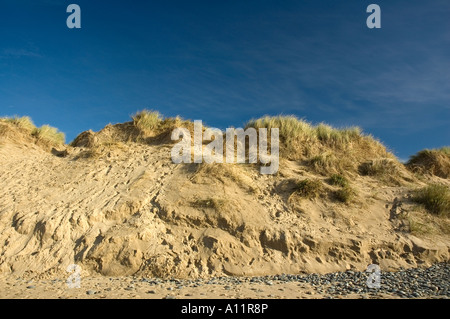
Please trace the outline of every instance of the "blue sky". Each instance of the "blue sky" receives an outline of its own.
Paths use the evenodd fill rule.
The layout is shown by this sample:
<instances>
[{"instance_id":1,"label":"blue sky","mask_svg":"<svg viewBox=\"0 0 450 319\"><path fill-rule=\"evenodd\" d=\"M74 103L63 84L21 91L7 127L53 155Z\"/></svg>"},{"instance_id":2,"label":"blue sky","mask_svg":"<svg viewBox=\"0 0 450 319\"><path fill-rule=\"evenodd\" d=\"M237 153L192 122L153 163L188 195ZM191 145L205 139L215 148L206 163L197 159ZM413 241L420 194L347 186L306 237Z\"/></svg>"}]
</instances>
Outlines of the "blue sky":
<instances>
[{"instance_id":1,"label":"blue sky","mask_svg":"<svg viewBox=\"0 0 450 319\"><path fill-rule=\"evenodd\" d=\"M0 115L30 115L37 125L50 124L65 132L69 141L86 129L99 130L107 124L128 121L130 115L141 109L155 109L167 116L179 115L189 119L200 119L209 126L223 128L243 125L247 120L264 115L294 114L315 124L323 121L337 127L356 125L381 140L400 158L405 159L421 149L450 145L450 0L365 1L361 0L227 1L191 1L0 0ZM366 8L371 2L381 6L382 29L368 29ZM66 7L74 2L81 7L81 29L68 29Z\"/></svg>"}]
</instances>

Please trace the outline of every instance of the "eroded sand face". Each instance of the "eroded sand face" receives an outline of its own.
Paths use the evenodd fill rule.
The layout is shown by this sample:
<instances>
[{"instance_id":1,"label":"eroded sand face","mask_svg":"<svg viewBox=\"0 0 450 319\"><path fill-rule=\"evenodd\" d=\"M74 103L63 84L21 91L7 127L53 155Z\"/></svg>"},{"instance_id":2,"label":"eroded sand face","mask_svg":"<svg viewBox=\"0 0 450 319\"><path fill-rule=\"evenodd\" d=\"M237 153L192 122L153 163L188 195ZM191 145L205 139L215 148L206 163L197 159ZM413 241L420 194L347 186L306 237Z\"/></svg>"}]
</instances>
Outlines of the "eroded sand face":
<instances>
[{"instance_id":1,"label":"eroded sand face","mask_svg":"<svg viewBox=\"0 0 450 319\"><path fill-rule=\"evenodd\" d=\"M111 149L96 159L82 158L83 148L70 148L68 157L61 158L44 151L35 145L7 140L0 146L0 177L2 185L0 192L0 274L6 281L5 295L24 295L46 289L55 297L86 296L86 290L54 289L47 284L16 292L14 277L38 281L64 277L67 265L76 264L83 268L82 276L104 286L115 282L97 276L114 277L129 276L192 279L219 276L251 276L308 273L324 273L349 270L365 270L369 264L378 264L383 271L419 266L425 267L437 262L448 261L450 242L448 235L434 234L417 237L403 230L404 215L414 211L408 205L409 186L388 186L379 184L369 177L355 176L351 185L359 191L357 201L347 205L331 200L327 194L313 200L292 198L293 180L300 178L325 178L311 173L297 162L282 160L279 174L272 176L259 175L257 167L225 164L221 165L172 164L169 144L147 145L132 143ZM181 289L180 294L222 296L252 296L254 292L243 285L237 292L216 290L212 291ZM133 294L148 298L147 292L115 292L116 286L110 292L104 291L93 296L119 297L123 294ZM286 295L265 286L264 293L282 297ZM286 287L292 297L305 295L294 292L299 287Z\"/></svg>"}]
</instances>

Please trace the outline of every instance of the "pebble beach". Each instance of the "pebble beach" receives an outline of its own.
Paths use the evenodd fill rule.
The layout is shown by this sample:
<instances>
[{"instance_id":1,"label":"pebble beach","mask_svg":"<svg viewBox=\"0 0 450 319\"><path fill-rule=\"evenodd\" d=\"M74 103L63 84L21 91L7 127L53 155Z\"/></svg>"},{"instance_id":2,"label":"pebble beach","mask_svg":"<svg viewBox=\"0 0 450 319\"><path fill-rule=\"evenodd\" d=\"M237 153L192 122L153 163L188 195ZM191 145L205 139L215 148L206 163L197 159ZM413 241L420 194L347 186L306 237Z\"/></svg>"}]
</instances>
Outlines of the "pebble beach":
<instances>
[{"instance_id":1,"label":"pebble beach","mask_svg":"<svg viewBox=\"0 0 450 319\"><path fill-rule=\"evenodd\" d=\"M81 279L81 284L79 288L69 288L65 280L61 279L41 280L34 280L18 278L8 278L1 281L0 298L6 299L104 299L243 299L347 299L424 298L428 299L441 298L450 299L450 265L446 263L439 263L427 268L414 268L402 270L395 272L380 272L380 288L369 288L367 281L370 275L368 272L350 271L321 274L306 274L290 275L284 274L272 276L250 277L221 277L206 279L189 280L128 277L89 277Z\"/></svg>"}]
</instances>

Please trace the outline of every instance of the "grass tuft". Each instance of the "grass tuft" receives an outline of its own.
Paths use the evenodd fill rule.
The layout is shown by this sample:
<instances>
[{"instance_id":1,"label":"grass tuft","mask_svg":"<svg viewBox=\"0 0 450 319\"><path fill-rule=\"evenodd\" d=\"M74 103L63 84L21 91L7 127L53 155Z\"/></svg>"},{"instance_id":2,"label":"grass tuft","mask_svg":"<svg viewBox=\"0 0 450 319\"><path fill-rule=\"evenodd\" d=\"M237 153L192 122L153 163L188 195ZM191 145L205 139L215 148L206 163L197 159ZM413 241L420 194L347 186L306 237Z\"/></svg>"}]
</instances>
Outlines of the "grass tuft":
<instances>
[{"instance_id":1,"label":"grass tuft","mask_svg":"<svg viewBox=\"0 0 450 319\"><path fill-rule=\"evenodd\" d=\"M261 118L252 120L247 123L246 128L251 127L256 129L267 128L269 131L274 128L279 128L280 144L280 156L289 160L298 160L305 161L310 165L312 169L321 174L325 174L349 172L356 172L358 165L370 159L384 157L395 157L387 151L385 146L371 136L363 134L359 127L335 128L323 123L315 126L303 120L291 115L292 116L265 116Z\"/></svg>"},{"instance_id":2,"label":"grass tuft","mask_svg":"<svg viewBox=\"0 0 450 319\"><path fill-rule=\"evenodd\" d=\"M374 177L388 184L400 185L402 180L401 164L395 160L390 158L379 158L363 163L359 166L359 172L361 175Z\"/></svg>"},{"instance_id":3,"label":"grass tuft","mask_svg":"<svg viewBox=\"0 0 450 319\"><path fill-rule=\"evenodd\" d=\"M407 219L409 227L409 232L412 234L417 235L421 235L430 233L432 229L431 227L412 218L409 218Z\"/></svg>"},{"instance_id":4,"label":"grass tuft","mask_svg":"<svg viewBox=\"0 0 450 319\"><path fill-rule=\"evenodd\" d=\"M133 122L136 127L142 132L145 134L149 134L151 133L158 128L162 121L162 117L160 113L156 111L144 110L139 112L132 116Z\"/></svg>"},{"instance_id":5,"label":"grass tuft","mask_svg":"<svg viewBox=\"0 0 450 319\"><path fill-rule=\"evenodd\" d=\"M30 117L26 116L21 117L15 116L11 118L4 118L3 120L6 122L16 125L16 126L26 130L30 133L34 132L36 129L36 127Z\"/></svg>"},{"instance_id":6,"label":"grass tuft","mask_svg":"<svg viewBox=\"0 0 450 319\"><path fill-rule=\"evenodd\" d=\"M348 185L345 186L339 189L334 192L335 198L339 201L344 203L348 203L352 201L356 196L356 191Z\"/></svg>"},{"instance_id":7,"label":"grass tuft","mask_svg":"<svg viewBox=\"0 0 450 319\"><path fill-rule=\"evenodd\" d=\"M449 146L445 146L439 149L437 149L437 151L442 153L443 154L450 156L450 148Z\"/></svg>"},{"instance_id":8,"label":"grass tuft","mask_svg":"<svg viewBox=\"0 0 450 319\"><path fill-rule=\"evenodd\" d=\"M441 147L443 148L429 150L427 149L420 151L416 154L410 157L409 161L406 163L406 167L412 171L416 173L423 174L429 174L438 176L444 178L450 178L450 147Z\"/></svg>"},{"instance_id":9,"label":"grass tuft","mask_svg":"<svg viewBox=\"0 0 450 319\"><path fill-rule=\"evenodd\" d=\"M345 187L349 185L349 181L348 180L345 176L338 174L332 174L328 180L328 183L331 185L339 186L341 187Z\"/></svg>"},{"instance_id":10,"label":"grass tuft","mask_svg":"<svg viewBox=\"0 0 450 319\"><path fill-rule=\"evenodd\" d=\"M65 135L56 128L48 125L44 125L34 130L33 134L37 139L39 141L53 145L60 145L65 143Z\"/></svg>"},{"instance_id":11,"label":"grass tuft","mask_svg":"<svg viewBox=\"0 0 450 319\"><path fill-rule=\"evenodd\" d=\"M331 173L342 173L354 170L354 163L347 157L343 156L339 156L335 152L331 151L327 151L319 154L312 157L307 160L308 165L316 172L323 175L327 175Z\"/></svg>"},{"instance_id":12,"label":"grass tuft","mask_svg":"<svg viewBox=\"0 0 450 319\"><path fill-rule=\"evenodd\" d=\"M326 124L322 123L316 127L316 134L319 140L331 146L339 148L344 148L349 143L353 140L357 139L362 135L360 127L355 127L340 129L336 129Z\"/></svg>"},{"instance_id":13,"label":"grass tuft","mask_svg":"<svg viewBox=\"0 0 450 319\"><path fill-rule=\"evenodd\" d=\"M360 167L360 171L362 175L375 176L386 176L392 174L394 174L397 170L396 164L393 160L385 158L381 159L376 159L369 162L363 163Z\"/></svg>"},{"instance_id":14,"label":"grass tuft","mask_svg":"<svg viewBox=\"0 0 450 319\"><path fill-rule=\"evenodd\" d=\"M335 160L335 156L329 152L325 152L318 155L316 155L309 159L309 163L316 171L321 172L325 171L325 172L334 167Z\"/></svg>"},{"instance_id":15,"label":"grass tuft","mask_svg":"<svg viewBox=\"0 0 450 319\"><path fill-rule=\"evenodd\" d=\"M295 193L296 193L302 197L310 199L313 199L319 197L321 193L322 194L324 190L323 183L319 180L314 180L306 179L300 181L296 183L295 189Z\"/></svg>"},{"instance_id":16,"label":"grass tuft","mask_svg":"<svg viewBox=\"0 0 450 319\"><path fill-rule=\"evenodd\" d=\"M262 128L266 128L270 130L272 128L278 128L279 130L280 138L287 142L300 138L315 138L314 127L306 121L301 120L294 116L266 116L261 118L252 120L247 123L246 127L252 127L256 129Z\"/></svg>"},{"instance_id":17,"label":"grass tuft","mask_svg":"<svg viewBox=\"0 0 450 319\"><path fill-rule=\"evenodd\" d=\"M34 137L35 143L42 143L45 147L54 146L59 146L65 143L65 134L61 132L56 128L52 127L48 125L44 125L39 128L37 128L33 122L30 117L26 116L21 117L15 116L10 118L0 118L0 121L11 124L25 131L29 136ZM3 130L7 130L4 127Z\"/></svg>"},{"instance_id":18,"label":"grass tuft","mask_svg":"<svg viewBox=\"0 0 450 319\"><path fill-rule=\"evenodd\" d=\"M418 203L421 204L431 213L442 216L448 216L450 213L450 190L447 186L439 184L432 184L427 186L416 191L413 197L413 200Z\"/></svg>"}]
</instances>

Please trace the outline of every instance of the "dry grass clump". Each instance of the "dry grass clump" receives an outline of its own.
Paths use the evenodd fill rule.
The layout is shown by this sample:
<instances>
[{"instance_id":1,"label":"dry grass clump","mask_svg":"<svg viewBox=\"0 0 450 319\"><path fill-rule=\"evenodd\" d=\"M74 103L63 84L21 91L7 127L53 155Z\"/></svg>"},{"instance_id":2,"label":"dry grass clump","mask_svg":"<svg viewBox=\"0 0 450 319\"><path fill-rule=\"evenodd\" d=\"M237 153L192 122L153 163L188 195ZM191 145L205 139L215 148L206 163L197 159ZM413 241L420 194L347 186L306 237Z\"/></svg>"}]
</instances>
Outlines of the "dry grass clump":
<instances>
[{"instance_id":1,"label":"dry grass clump","mask_svg":"<svg viewBox=\"0 0 450 319\"><path fill-rule=\"evenodd\" d=\"M416 154L412 156L406 164L406 167L410 170L416 173L423 174L428 174L438 176L444 178L450 178L450 147L441 147L443 148L429 150L427 149L420 151Z\"/></svg>"},{"instance_id":2,"label":"dry grass clump","mask_svg":"<svg viewBox=\"0 0 450 319\"><path fill-rule=\"evenodd\" d=\"M439 235L443 235L445 236L450 234L450 218L446 218L440 215L430 213L423 205L419 205L418 209L414 209L409 212L405 219L406 223L409 227L409 232L417 236L427 236L427 237Z\"/></svg>"},{"instance_id":3,"label":"dry grass clump","mask_svg":"<svg viewBox=\"0 0 450 319\"><path fill-rule=\"evenodd\" d=\"M421 204L431 213L442 216L448 216L450 213L450 191L449 187L444 185L438 184L431 184L414 192L413 200L418 203Z\"/></svg>"},{"instance_id":4,"label":"dry grass clump","mask_svg":"<svg viewBox=\"0 0 450 319\"><path fill-rule=\"evenodd\" d=\"M357 193L356 192L353 188L348 185L345 186L335 191L334 194L335 198L339 201L343 203L348 203L352 201L356 196Z\"/></svg>"},{"instance_id":5,"label":"dry grass clump","mask_svg":"<svg viewBox=\"0 0 450 319\"><path fill-rule=\"evenodd\" d=\"M349 180L344 176L339 174L332 174L328 180L327 180L329 184L335 186L339 187L339 189L335 190L333 193L335 199L341 202L346 204L350 202L355 198L357 194L356 190L351 187L350 184Z\"/></svg>"},{"instance_id":6,"label":"dry grass clump","mask_svg":"<svg viewBox=\"0 0 450 319\"><path fill-rule=\"evenodd\" d=\"M362 163L359 167L359 172L361 175L374 177L386 183L391 184L400 185L403 178L402 170L401 165L398 161L391 158L379 158L366 162Z\"/></svg>"},{"instance_id":7,"label":"dry grass clump","mask_svg":"<svg viewBox=\"0 0 450 319\"><path fill-rule=\"evenodd\" d=\"M442 153L448 156L450 156L450 146L446 146L444 147L443 147L439 149L437 149L437 151Z\"/></svg>"},{"instance_id":8,"label":"dry grass clump","mask_svg":"<svg viewBox=\"0 0 450 319\"><path fill-rule=\"evenodd\" d=\"M247 123L246 128L251 127L256 128L254 129L265 128L270 129L274 128L278 128L280 137L282 139L287 143L297 139L316 139L314 126L303 120L301 120L294 116L266 116L261 118L252 120Z\"/></svg>"},{"instance_id":9,"label":"dry grass clump","mask_svg":"<svg viewBox=\"0 0 450 319\"><path fill-rule=\"evenodd\" d=\"M39 128L38 128L32 133L37 139L39 141L52 145L61 145L65 143L65 134L61 132L56 128L48 125L44 125Z\"/></svg>"},{"instance_id":10,"label":"dry grass clump","mask_svg":"<svg viewBox=\"0 0 450 319\"><path fill-rule=\"evenodd\" d=\"M275 128L279 128L280 144L280 155L290 160L306 160L306 163L315 171L321 174L356 172L358 165L370 159L382 157L389 157L394 158L381 143L369 135L364 135L359 127L352 127L340 129L334 128L324 123L314 126L309 123L294 116L267 116L248 122L246 127L252 127L256 129L263 128L271 129Z\"/></svg>"},{"instance_id":11,"label":"dry grass clump","mask_svg":"<svg viewBox=\"0 0 450 319\"><path fill-rule=\"evenodd\" d=\"M36 143L43 145L46 147L55 146L59 146L65 144L65 134L61 132L56 128L48 125L44 125L38 128L33 122L30 117L26 116L22 117L15 116L11 118L2 118L1 120L2 122L11 124L25 131L25 134L34 138Z\"/></svg>"},{"instance_id":12,"label":"dry grass clump","mask_svg":"<svg viewBox=\"0 0 450 319\"><path fill-rule=\"evenodd\" d=\"M303 179L305 180L298 181L295 186L294 191L294 193L302 197L309 199L314 199L320 196L324 191L324 186L321 180L315 179L316 180L307 179Z\"/></svg>"},{"instance_id":13,"label":"dry grass clump","mask_svg":"<svg viewBox=\"0 0 450 319\"><path fill-rule=\"evenodd\" d=\"M328 183L331 185L343 187L345 187L349 185L349 181L345 176L338 174L332 174L328 180Z\"/></svg>"},{"instance_id":14,"label":"dry grass clump","mask_svg":"<svg viewBox=\"0 0 450 319\"><path fill-rule=\"evenodd\" d=\"M334 149L346 149L349 143L353 142L363 137L360 128L354 127L339 129L334 128L324 123L314 126L307 122L291 115L292 116L267 116L257 119L252 120L247 123L246 127L252 127L256 129L263 128L271 129L274 128L278 128L281 141L285 144L289 151L299 151L294 147L299 146L299 142L304 143L318 143L323 146L327 146Z\"/></svg>"},{"instance_id":15,"label":"dry grass clump","mask_svg":"<svg viewBox=\"0 0 450 319\"><path fill-rule=\"evenodd\" d=\"M291 159L299 159L307 155L311 152L310 147L317 144L317 138L315 128L309 123L294 116L266 116L261 118L252 120L247 123L245 129L251 127L257 130L260 128L267 128L270 134L271 129L275 128L279 128L280 148L280 152L282 156Z\"/></svg>"},{"instance_id":16,"label":"dry grass clump","mask_svg":"<svg viewBox=\"0 0 450 319\"><path fill-rule=\"evenodd\" d=\"M336 129L326 124L322 123L316 127L316 134L318 139L324 143L328 144L330 146L337 148L341 148L345 146L352 141L357 139L362 136L360 127L355 127L340 129Z\"/></svg>"},{"instance_id":17,"label":"dry grass clump","mask_svg":"<svg viewBox=\"0 0 450 319\"><path fill-rule=\"evenodd\" d=\"M337 153L332 151L329 151L316 155L307 160L307 164L316 172L321 174L326 175L330 173L344 173L349 171L353 171L355 168L355 164L350 158L343 156L338 157Z\"/></svg>"},{"instance_id":18,"label":"dry grass clump","mask_svg":"<svg viewBox=\"0 0 450 319\"><path fill-rule=\"evenodd\" d=\"M428 234L432 232L432 227L429 225L415 218L411 218L411 217L407 219L409 227L409 232L412 234L417 235L421 235Z\"/></svg>"},{"instance_id":19,"label":"dry grass clump","mask_svg":"<svg viewBox=\"0 0 450 319\"><path fill-rule=\"evenodd\" d=\"M15 116L11 118L3 118L2 120L5 122L10 123L20 128L24 129L30 133L32 133L37 129L30 117L26 116L21 117Z\"/></svg>"},{"instance_id":20,"label":"dry grass clump","mask_svg":"<svg viewBox=\"0 0 450 319\"><path fill-rule=\"evenodd\" d=\"M397 163L391 159L387 158L380 158L382 159L377 159L364 163L360 165L360 172L362 175L375 176L385 176L395 174L398 168Z\"/></svg>"},{"instance_id":21,"label":"dry grass clump","mask_svg":"<svg viewBox=\"0 0 450 319\"><path fill-rule=\"evenodd\" d=\"M317 172L321 173L325 173L333 169L338 163L338 162L334 154L330 152L327 152L314 156L308 160L308 164Z\"/></svg>"},{"instance_id":22,"label":"dry grass clump","mask_svg":"<svg viewBox=\"0 0 450 319\"><path fill-rule=\"evenodd\" d=\"M162 133L160 132L171 130L177 127L185 127L193 131L193 124L191 121L183 120L181 117L177 116L173 118L164 118L158 111L148 110L143 110L138 112L132 116L133 125L140 130L143 135L153 135L156 133Z\"/></svg>"},{"instance_id":23,"label":"dry grass clump","mask_svg":"<svg viewBox=\"0 0 450 319\"><path fill-rule=\"evenodd\" d=\"M138 112L132 116L133 122L135 126L136 127L142 132L145 134L150 134L157 129L162 121L162 117L160 113L156 111L147 110L143 110L139 112Z\"/></svg>"}]
</instances>

